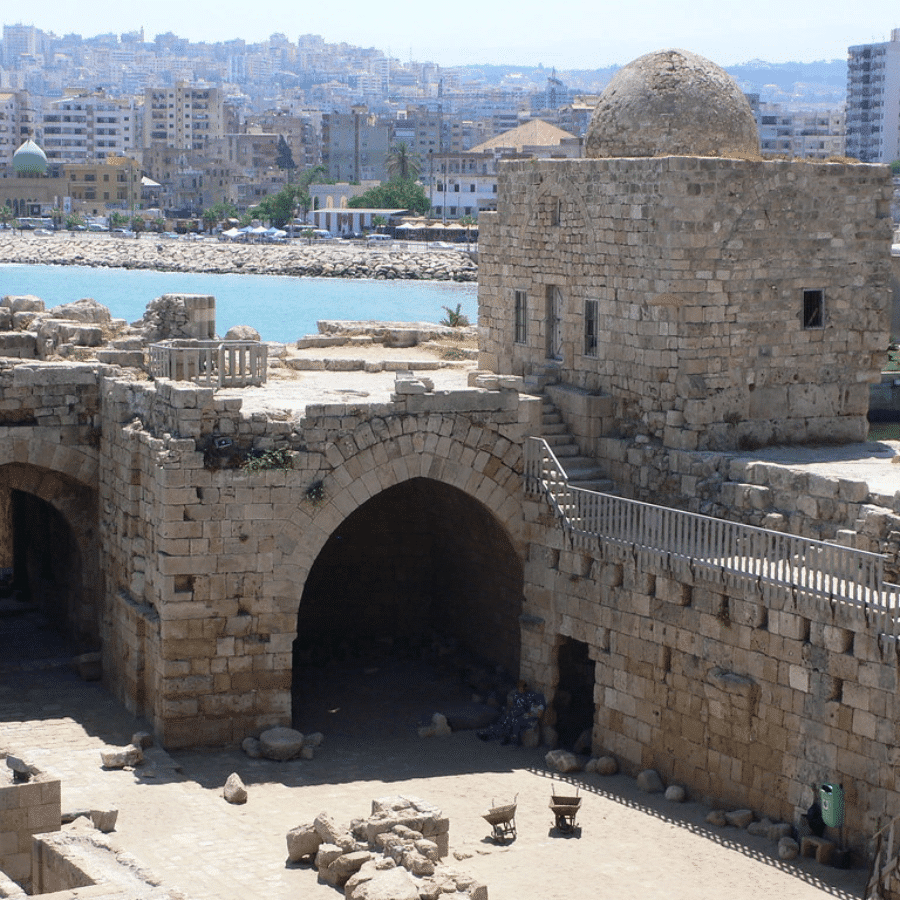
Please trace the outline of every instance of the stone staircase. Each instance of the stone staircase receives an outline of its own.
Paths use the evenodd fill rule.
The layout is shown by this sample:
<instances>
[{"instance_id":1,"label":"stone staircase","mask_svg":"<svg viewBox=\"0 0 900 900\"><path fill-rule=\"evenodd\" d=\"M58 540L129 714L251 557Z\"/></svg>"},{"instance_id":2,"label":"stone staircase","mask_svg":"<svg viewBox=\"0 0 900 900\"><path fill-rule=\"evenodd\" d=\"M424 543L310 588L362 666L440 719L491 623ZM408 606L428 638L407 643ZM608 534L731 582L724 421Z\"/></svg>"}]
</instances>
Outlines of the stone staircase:
<instances>
[{"instance_id":1,"label":"stone staircase","mask_svg":"<svg viewBox=\"0 0 900 900\"><path fill-rule=\"evenodd\" d=\"M549 446L565 470L570 484L574 487L607 493L614 493L614 484L606 475L602 467L593 459L582 455L577 444L571 435L560 413L550 399L545 394L542 398L542 416L541 435Z\"/></svg>"}]
</instances>

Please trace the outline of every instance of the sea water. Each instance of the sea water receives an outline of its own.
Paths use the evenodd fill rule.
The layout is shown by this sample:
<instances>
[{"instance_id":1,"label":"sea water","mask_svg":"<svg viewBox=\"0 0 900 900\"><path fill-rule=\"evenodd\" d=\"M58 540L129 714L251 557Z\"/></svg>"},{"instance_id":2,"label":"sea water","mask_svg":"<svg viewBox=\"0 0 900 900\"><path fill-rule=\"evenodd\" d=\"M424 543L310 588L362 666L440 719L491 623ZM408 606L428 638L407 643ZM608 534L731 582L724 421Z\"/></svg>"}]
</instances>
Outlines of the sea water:
<instances>
[{"instance_id":1,"label":"sea water","mask_svg":"<svg viewBox=\"0 0 900 900\"><path fill-rule=\"evenodd\" d=\"M133 322L140 319L149 302L165 293L194 293L212 295L216 298L216 332L222 336L234 325L249 325L257 330L263 340L288 342L317 331L317 321L324 319L438 322L447 315L445 307L458 308L474 324L477 319L477 287L474 283L398 280L343 279L261 275L180 273L71 266L0 264L0 296L30 294L42 299L48 308L88 297L109 308L113 317Z\"/></svg>"}]
</instances>

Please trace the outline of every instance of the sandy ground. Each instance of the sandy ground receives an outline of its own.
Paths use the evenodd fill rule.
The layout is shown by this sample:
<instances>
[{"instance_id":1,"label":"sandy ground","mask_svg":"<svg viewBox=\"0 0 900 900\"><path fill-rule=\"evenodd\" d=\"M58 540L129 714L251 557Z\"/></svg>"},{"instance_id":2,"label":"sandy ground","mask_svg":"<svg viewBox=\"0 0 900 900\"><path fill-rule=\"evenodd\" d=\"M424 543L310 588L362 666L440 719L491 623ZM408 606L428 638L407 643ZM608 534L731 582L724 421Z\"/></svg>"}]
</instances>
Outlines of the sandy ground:
<instances>
[{"instance_id":1,"label":"sandy ground","mask_svg":"<svg viewBox=\"0 0 900 900\"><path fill-rule=\"evenodd\" d=\"M459 688L447 675L417 664L384 662L380 666L331 668L310 681L305 713L312 728L321 726L327 738L314 760L283 763L249 759L239 750L148 752L148 765L133 771L103 771L99 765L99 748L124 745L145 723L133 718L98 685L79 682L66 667L0 672L0 746L63 778L63 810L112 807L120 810L113 840L164 884L194 900L297 900L332 900L340 894L319 882L313 868L287 863L285 835L289 829L327 811L341 825L369 814L372 799L397 793L418 796L440 807L451 820L449 865L487 884L491 900L568 900L579 897L704 900L708 898L802 900L830 896L848 900L862 895L864 869L836 870L807 859L779 862L774 843L739 830L705 825L708 807L698 803L673 804L658 795L642 794L629 776L556 776L545 767L544 751L480 742L472 732L462 731L443 739L417 737L416 724L435 709L459 699ZM517 839L504 846L495 844L482 814L493 804L516 800ZM582 797L576 836L559 836L549 804L551 795L576 793ZM249 802L233 807L222 799L222 784L235 771L249 788Z\"/></svg>"}]
</instances>

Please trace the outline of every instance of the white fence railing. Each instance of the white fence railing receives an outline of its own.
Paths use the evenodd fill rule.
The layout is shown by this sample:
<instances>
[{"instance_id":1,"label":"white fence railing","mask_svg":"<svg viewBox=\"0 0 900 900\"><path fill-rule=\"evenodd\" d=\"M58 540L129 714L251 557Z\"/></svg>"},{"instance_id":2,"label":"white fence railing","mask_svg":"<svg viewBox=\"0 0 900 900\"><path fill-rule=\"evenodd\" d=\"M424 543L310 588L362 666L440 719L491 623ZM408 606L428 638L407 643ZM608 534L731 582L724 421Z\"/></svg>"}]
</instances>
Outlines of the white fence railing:
<instances>
[{"instance_id":1,"label":"white fence railing","mask_svg":"<svg viewBox=\"0 0 900 900\"><path fill-rule=\"evenodd\" d=\"M666 507L662 507L570 486L565 470L542 438L527 438L525 450L526 490L533 494L545 494L575 546L591 549L601 546L606 552L632 558L643 568L660 567L710 579L757 586L767 602L779 597L825 609L831 617L840 606L848 613L861 612L866 625L890 636L899 633L900 587L884 582L884 558L877 554Z\"/></svg>"},{"instance_id":2,"label":"white fence railing","mask_svg":"<svg viewBox=\"0 0 900 900\"><path fill-rule=\"evenodd\" d=\"M150 373L153 377L181 381L187 380L204 386L223 387L237 387L262 384L266 382L268 345L255 341L222 341L186 339L175 339L150 345Z\"/></svg>"}]
</instances>

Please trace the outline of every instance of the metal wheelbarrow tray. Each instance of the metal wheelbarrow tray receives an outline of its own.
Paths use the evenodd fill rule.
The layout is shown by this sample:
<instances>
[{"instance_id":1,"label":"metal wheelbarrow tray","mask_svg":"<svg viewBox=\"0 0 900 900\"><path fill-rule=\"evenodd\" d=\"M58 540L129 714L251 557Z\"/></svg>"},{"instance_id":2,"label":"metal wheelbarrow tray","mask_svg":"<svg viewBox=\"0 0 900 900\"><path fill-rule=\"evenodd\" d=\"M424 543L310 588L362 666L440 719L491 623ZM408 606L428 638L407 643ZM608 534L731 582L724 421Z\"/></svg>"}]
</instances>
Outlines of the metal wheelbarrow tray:
<instances>
[{"instance_id":1,"label":"metal wheelbarrow tray","mask_svg":"<svg viewBox=\"0 0 900 900\"><path fill-rule=\"evenodd\" d=\"M498 843L503 843L516 837L515 815L517 806L517 794L512 803L501 805L495 805L486 813L482 816L492 827L492 839Z\"/></svg>"},{"instance_id":2,"label":"metal wheelbarrow tray","mask_svg":"<svg viewBox=\"0 0 900 900\"><path fill-rule=\"evenodd\" d=\"M551 795L549 806L555 817L555 826L558 831L565 834L573 833L576 828L575 821L583 799L576 793L576 796Z\"/></svg>"}]
</instances>

